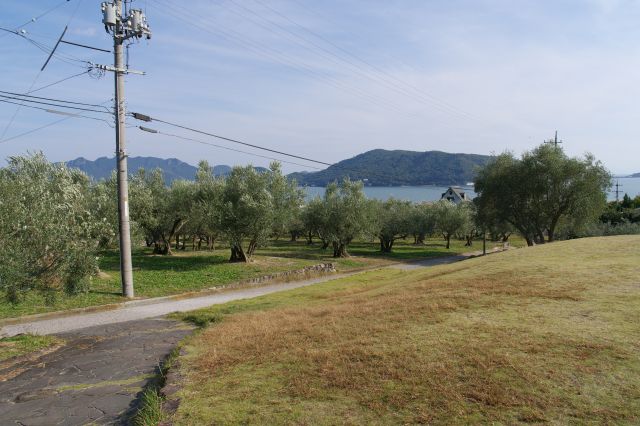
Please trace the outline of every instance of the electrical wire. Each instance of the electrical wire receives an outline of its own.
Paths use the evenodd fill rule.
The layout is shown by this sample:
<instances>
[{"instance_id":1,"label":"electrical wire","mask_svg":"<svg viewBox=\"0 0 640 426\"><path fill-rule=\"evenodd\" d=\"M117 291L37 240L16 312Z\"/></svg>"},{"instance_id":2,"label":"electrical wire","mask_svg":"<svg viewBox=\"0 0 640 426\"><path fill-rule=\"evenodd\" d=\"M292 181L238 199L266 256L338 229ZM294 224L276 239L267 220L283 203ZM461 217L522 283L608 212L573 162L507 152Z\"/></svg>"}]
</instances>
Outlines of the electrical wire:
<instances>
[{"instance_id":1,"label":"electrical wire","mask_svg":"<svg viewBox=\"0 0 640 426\"><path fill-rule=\"evenodd\" d=\"M104 122L106 124L110 127L114 128L114 125L105 119L78 114L71 114L66 112L54 110L36 106L30 105L21 104L17 102L7 101L9 100L0 99L0 103L4 103L16 105L29 108L41 110L49 113L66 115L67 117L63 119L57 121L53 123L48 124L21 134L5 139L0 139L0 143L4 143L22 136L32 133L36 131L50 126L66 120L72 118L81 118Z\"/></svg>"},{"instance_id":2,"label":"electrical wire","mask_svg":"<svg viewBox=\"0 0 640 426\"><path fill-rule=\"evenodd\" d=\"M144 116L146 119L141 119L142 114L134 113L128 113L132 117L142 121L159 122L171 126L212 137L230 142L247 146L257 149L262 150L289 157L324 165L330 166L332 164L309 158L276 150L230 138L189 127L163 120L154 117Z\"/></svg>"},{"instance_id":3,"label":"electrical wire","mask_svg":"<svg viewBox=\"0 0 640 426\"><path fill-rule=\"evenodd\" d=\"M421 89L406 82L389 73L385 70L374 64L349 51L320 34L316 32L288 17L284 14L262 0L252 0L259 4L281 17L290 23L330 45L346 55L384 75L390 79L411 90L417 92L418 97L440 109L440 108L448 110L453 113L470 118L477 119L472 114L460 109L453 105L430 94ZM394 84L392 85L406 93L406 89L398 85ZM359 68L357 64L355 64L351 61L346 61ZM323 50L324 48L317 46ZM258 14L256 16L263 16Z\"/></svg>"},{"instance_id":4,"label":"electrical wire","mask_svg":"<svg viewBox=\"0 0 640 426\"><path fill-rule=\"evenodd\" d=\"M158 12L167 14L173 18L203 31L225 39L270 60L294 69L313 78L366 101L379 106L385 109L389 109L412 118L420 116L403 110L400 106L387 102L379 97L358 88L347 85L337 79L316 70L311 66L274 48L245 38L237 31L231 29L223 30L220 26L212 27L204 22L200 16L192 14L183 10L179 10L163 0L154 0L163 6Z\"/></svg>"},{"instance_id":5,"label":"electrical wire","mask_svg":"<svg viewBox=\"0 0 640 426\"><path fill-rule=\"evenodd\" d=\"M272 21L261 14L243 5L235 0L228 0L233 4L251 14L275 28L279 29L287 38L300 46L315 48L317 53L322 57L340 66L348 66L350 70L359 76L367 79L392 91L433 108L446 115L447 114L456 118L469 118L444 106L437 102L418 95L393 81L395 77L376 66L367 62L357 58L359 62L343 57L326 48L313 40L292 31L276 22ZM220 6L224 7L242 17L251 21L277 35L277 33L253 19L232 9L221 3ZM286 19L298 27L310 33L310 31L285 16L276 10L263 3L254 0L271 11ZM340 47L319 35L312 34L344 52ZM359 63L361 62L377 71L380 75L371 72Z\"/></svg>"},{"instance_id":6,"label":"electrical wire","mask_svg":"<svg viewBox=\"0 0 640 426\"><path fill-rule=\"evenodd\" d=\"M71 0L63 0L63 1L49 9L37 16L32 18L24 23L18 26L14 32L18 31L22 28L36 21L50 13L56 10L66 3L70 1ZM0 38L1 38L7 35L8 34L3 34Z\"/></svg>"},{"instance_id":7,"label":"electrical wire","mask_svg":"<svg viewBox=\"0 0 640 426\"><path fill-rule=\"evenodd\" d=\"M100 104L95 104L71 101L54 98L50 98L18 93L0 90L0 94L16 96L41 100L45 100L70 104L77 105L88 106L100 108L104 108L107 112L112 113L108 108ZM28 93L32 93L32 91Z\"/></svg>"},{"instance_id":8,"label":"electrical wire","mask_svg":"<svg viewBox=\"0 0 640 426\"><path fill-rule=\"evenodd\" d=\"M106 120L102 119L97 119L93 117L84 116L77 114L73 114L66 117L46 124L3 140L0 140L0 143L5 143L38 131L69 120L73 118L84 118L97 120L105 122L108 126L113 128L114 126ZM24 106L46 111L52 113L59 113L52 110L26 105ZM101 106L111 101L111 99L102 103ZM14 102L4 101L0 100L0 102L13 103Z\"/></svg>"},{"instance_id":9,"label":"electrical wire","mask_svg":"<svg viewBox=\"0 0 640 426\"><path fill-rule=\"evenodd\" d=\"M88 108L76 107L68 105L62 105L57 103L53 103L21 98L22 97L14 97L0 94L0 97L6 99L17 100L23 102L34 103L44 105L52 106L60 108L64 108L88 112L107 114L111 115L113 113L109 111L105 111L90 109ZM15 103L14 101L10 103Z\"/></svg>"},{"instance_id":10,"label":"electrical wire","mask_svg":"<svg viewBox=\"0 0 640 426\"><path fill-rule=\"evenodd\" d=\"M44 89L58 84L63 82L74 78L85 74L87 74L92 70L87 70L82 72L81 72L51 83L47 84L36 89L30 90L30 91L25 94L28 94L33 93Z\"/></svg>"},{"instance_id":11,"label":"electrical wire","mask_svg":"<svg viewBox=\"0 0 640 426\"><path fill-rule=\"evenodd\" d=\"M265 156L258 154L240 150L215 144L197 139L187 137L179 135L168 133L159 130L155 130L151 133L156 133L162 135L206 145L213 147L235 152L253 156L266 159L280 162L288 164L293 165L310 168L317 170L323 170L320 168L284 160L272 157ZM148 131L142 129L142 126L138 126L139 130Z\"/></svg>"}]
</instances>

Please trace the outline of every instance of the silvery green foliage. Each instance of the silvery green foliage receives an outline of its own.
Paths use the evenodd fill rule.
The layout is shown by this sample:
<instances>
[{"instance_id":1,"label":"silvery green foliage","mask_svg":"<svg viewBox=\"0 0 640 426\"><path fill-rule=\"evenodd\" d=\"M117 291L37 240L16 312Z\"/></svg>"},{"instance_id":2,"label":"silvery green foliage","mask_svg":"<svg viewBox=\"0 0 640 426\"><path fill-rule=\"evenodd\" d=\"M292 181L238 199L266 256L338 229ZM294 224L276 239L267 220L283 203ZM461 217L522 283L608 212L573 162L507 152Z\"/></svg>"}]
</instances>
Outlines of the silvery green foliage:
<instances>
[{"instance_id":1,"label":"silvery green foliage","mask_svg":"<svg viewBox=\"0 0 640 426\"><path fill-rule=\"evenodd\" d=\"M230 262L246 262L250 260L257 247L264 242L272 231L274 220L274 204L273 197L270 191L270 183L272 179L271 172L261 173L257 172L253 166L235 167L225 181L220 200L220 224L223 231L230 244L231 252Z\"/></svg>"},{"instance_id":2,"label":"silvery green foliage","mask_svg":"<svg viewBox=\"0 0 640 426\"><path fill-rule=\"evenodd\" d=\"M0 269L0 287L10 301L18 301L25 292L39 290L52 298L56 290L65 290L70 293L86 291L91 277L97 270L95 251L98 226L90 210L89 199L89 181L86 175L76 169L69 169L62 165L49 163L41 153L9 158L7 167L0 170Z\"/></svg>"},{"instance_id":3,"label":"silvery green foliage","mask_svg":"<svg viewBox=\"0 0 640 426\"><path fill-rule=\"evenodd\" d=\"M348 257L348 245L355 239L361 237L372 237L375 231L375 222L374 202L365 198L362 182L353 182L347 178L339 184L335 182L327 186L323 200L323 206L326 212L326 219L323 233L333 246L333 257Z\"/></svg>"},{"instance_id":4,"label":"silvery green foliage","mask_svg":"<svg viewBox=\"0 0 640 426\"><path fill-rule=\"evenodd\" d=\"M450 238L456 234L463 235L471 231L473 223L473 208L472 203L464 202L455 204L447 200L438 200L434 205L436 216L436 228L443 236L446 242L446 248L450 248Z\"/></svg>"}]
</instances>

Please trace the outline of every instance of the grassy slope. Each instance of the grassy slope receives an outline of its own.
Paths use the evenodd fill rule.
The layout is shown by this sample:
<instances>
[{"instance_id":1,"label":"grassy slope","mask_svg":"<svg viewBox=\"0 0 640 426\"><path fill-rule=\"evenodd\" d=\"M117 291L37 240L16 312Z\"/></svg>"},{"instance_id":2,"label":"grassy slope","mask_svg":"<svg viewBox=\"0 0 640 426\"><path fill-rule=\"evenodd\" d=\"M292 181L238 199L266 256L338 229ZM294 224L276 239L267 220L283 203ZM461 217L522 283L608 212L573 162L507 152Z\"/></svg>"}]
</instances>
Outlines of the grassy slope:
<instances>
[{"instance_id":1,"label":"grassy slope","mask_svg":"<svg viewBox=\"0 0 640 426\"><path fill-rule=\"evenodd\" d=\"M335 262L340 270L345 270L378 264L394 260L447 255L467 251L461 241L456 241L450 250L445 250L441 240L431 240L427 246L414 246L410 244L400 244L391 255L381 256L377 251L378 245L369 243L356 244L352 249L353 259L331 259L330 250L321 251L318 245L308 246L304 243L272 242L269 246L259 250L254 262L247 264L231 264L227 262L229 254L227 247L220 247L214 253L206 252L179 251L173 256L155 256L145 249L136 250L133 257L135 290L138 297L157 297L204 289L287 270L294 270L322 262ZM59 294L53 303L46 303L42 295L35 293L28 294L22 303L15 305L0 300L0 319L32 314L120 302L124 300L120 297L119 260L117 251L107 251L100 255L100 266L104 278L93 280L90 293L69 297Z\"/></svg>"},{"instance_id":2,"label":"grassy slope","mask_svg":"<svg viewBox=\"0 0 640 426\"><path fill-rule=\"evenodd\" d=\"M255 424L344 424L521 422L588 423L640 423L640 236L626 236L577 240L513 251L415 272L382 270L311 287L215 307L191 314L191 318L220 320L192 339L180 364L186 379L176 424L250 423Z\"/></svg>"}]
</instances>

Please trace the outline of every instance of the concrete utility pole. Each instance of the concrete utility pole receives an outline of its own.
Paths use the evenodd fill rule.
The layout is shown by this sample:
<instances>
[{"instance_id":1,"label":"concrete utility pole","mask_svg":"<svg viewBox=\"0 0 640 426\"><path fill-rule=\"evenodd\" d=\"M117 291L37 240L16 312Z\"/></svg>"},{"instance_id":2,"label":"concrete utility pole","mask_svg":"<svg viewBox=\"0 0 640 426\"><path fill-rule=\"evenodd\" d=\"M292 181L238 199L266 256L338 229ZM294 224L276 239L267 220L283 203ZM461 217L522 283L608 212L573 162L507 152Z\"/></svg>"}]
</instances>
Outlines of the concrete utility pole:
<instances>
[{"instance_id":1,"label":"concrete utility pole","mask_svg":"<svg viewBox=\"0 0 640 426\"><path fill-rule=\"evenodd\" d=\"M563 141L562 140L558 140L558 132L556 129L554 139L550 139L543 142L547 144L552 144L557 148L559 144L563 143Z\"/></svg>"},{"instance_id":2,"label":"concrete utility pole","mask_svg":"<svg viewBox=\"0 0 640 426\"><path fill-rule=\"evenodd\" d=\"M115 94L114 111L115 115L118 204L120 248L120 268L122 287L122 295L128 298L134 298L134 289L132 271L130 228L128 193L128 172L126 146L125 123L126 112L124 96L124 75L130 71L125 68L123 57L124 43L127 39L134 37L141 38L143 35L150 39L151 33L144 14L141 10L132 10L127 13L125 0L125 8L123 14L123 0L114 0L113 3L102 2L103 21L106 31L113 34L114 46L114 67L103 66L102 68L114 72Z\"/></svg>"},{"instance_id":3,"label":"concrete utility pole","mask_svg":"<svg viewBox=\"0 0 640 426\"><path fill-rule=\"evenodd\" d=\"M616 203L620 202L619 201L620 187L624 186L618 183L620 182L617 179L616 181L615 188L616 188L615 192L616 198Z\"/></svg>"}]
</instances>

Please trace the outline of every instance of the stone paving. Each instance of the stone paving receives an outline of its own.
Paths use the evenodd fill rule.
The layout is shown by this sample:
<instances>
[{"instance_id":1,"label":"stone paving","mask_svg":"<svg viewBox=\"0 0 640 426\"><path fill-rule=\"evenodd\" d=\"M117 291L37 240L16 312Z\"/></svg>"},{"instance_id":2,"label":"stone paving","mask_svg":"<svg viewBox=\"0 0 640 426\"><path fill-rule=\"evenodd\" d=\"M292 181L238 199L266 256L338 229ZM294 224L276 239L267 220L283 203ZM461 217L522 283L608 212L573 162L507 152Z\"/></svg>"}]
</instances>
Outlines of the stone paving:
<instances>
[{"instance_id":1,"label":"stone paving","mask_svg":"<svg viewBox=\"0 0 640 426\"><path fill-rule=\"evenodd\" d=\"M8 379L0 382L0 425L47 425L130 424L130 418L137 405L139 396L144 387L158 371L158 367L179 341L192 331L191 327L183 323L161 319L148 319L88 328L68 334L59 334L67 343L59 349L36 359L22 362L0 370L0 381L4 377Z\"/></svg>"}]
</instances>

